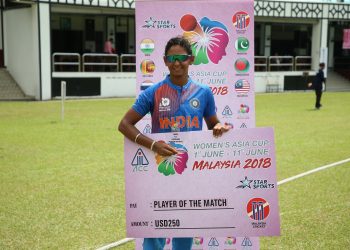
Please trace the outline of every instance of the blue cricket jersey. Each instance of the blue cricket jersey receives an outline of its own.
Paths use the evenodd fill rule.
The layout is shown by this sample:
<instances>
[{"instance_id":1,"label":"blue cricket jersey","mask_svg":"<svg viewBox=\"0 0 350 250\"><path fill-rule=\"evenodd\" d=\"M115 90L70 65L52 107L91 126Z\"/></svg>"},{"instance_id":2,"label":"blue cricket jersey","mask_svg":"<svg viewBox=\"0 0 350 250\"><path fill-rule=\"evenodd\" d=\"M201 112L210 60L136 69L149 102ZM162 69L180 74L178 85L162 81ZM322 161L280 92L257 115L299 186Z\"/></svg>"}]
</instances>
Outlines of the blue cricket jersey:
<instances>
[{"instance_id":1,"label":"blue cricket jersey","mask_svg":"<svg viewBox=\"0 0 350 250\"><path fill-rule=\"evenodd\" d=\"M172 83L169 74L164 80L148 88L141 93L132 107L136 112L143 116L150 112L152 116L152 133L176 132L181 131L193 131L202 130L203 118L207 118L216 114L215 109L215 103L213 95L209 87L195 82L190 78L184 86L178 86Z\"/></svg>"}]
</instances>

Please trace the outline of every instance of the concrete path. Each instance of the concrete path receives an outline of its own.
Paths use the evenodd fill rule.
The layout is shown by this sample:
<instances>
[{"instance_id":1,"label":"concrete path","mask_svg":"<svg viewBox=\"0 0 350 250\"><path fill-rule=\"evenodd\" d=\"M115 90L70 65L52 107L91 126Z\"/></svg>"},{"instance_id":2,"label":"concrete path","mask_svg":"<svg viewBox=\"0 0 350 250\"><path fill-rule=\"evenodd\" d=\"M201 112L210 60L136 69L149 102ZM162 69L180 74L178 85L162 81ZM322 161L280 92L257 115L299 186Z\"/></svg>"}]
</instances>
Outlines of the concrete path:
<instances>
[{"instance_id":1,"label":"concrete path","mask_svg":"<svg viewBox=\"0 0 350 250\"><path fill-rule=\"evenodd\" d=\"M327 72L326 91L350 91L350 81L333 71L329 71Z\"/></svg>"}]
</instances>

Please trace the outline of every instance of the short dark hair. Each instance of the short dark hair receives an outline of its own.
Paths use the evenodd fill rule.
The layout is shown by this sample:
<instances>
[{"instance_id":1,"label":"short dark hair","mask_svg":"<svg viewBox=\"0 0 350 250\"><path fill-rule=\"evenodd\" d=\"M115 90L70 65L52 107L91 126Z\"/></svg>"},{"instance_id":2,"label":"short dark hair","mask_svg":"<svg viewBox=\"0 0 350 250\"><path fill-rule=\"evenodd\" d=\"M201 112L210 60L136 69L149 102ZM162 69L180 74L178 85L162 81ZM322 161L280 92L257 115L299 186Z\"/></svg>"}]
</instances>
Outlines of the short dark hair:
<instances>
[{"instance_id":1,"label":"short dark hair","mask_svg":"<svg viewBox=\"0 0 350 250\"><path fill-rule=\"evenodd\" d=\"M167 43L165 47L165 55L164 53L165 57L172 46L178 45L184 48L186 51L188 55L192 55L192 51L190 42L185 38L181 36L177 36L170 39Z\"/></svg>"},{"instance_id":2,"label":"short dark hair","mask_svg":"<svg viewBox=\"0 0 350 250\"><path fill-rule=\"evenodd\" d=\"M324 64L323 62L318 65L321 67L325 67L325 62Z\"/></svg>"}]
</instances>

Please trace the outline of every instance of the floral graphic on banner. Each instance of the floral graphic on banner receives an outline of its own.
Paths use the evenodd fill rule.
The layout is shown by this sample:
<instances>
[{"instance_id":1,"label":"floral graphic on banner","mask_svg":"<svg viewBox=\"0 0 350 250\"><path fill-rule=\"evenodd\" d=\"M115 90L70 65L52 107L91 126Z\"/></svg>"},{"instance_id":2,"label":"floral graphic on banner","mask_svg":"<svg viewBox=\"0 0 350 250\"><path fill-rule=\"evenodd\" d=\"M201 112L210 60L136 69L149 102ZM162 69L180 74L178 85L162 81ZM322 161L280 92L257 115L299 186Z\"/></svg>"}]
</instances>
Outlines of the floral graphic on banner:
<instances>
[{"instance_id":1,"label":"floral graphic on banner","mask_svg":"<svg viewBox=\"0 0 350 250\"><path fill-rule=\"evenodd\" d=\"M180 26L184 31L183 35L189 40L192 46L192 50L194 57L195 55L194 65L204 64L208 64L210 59L213 64L218 64L222 57L226 55L226 48L229 41L228 31L225 25L218 21L211 20L207 17L202 18L199 23L196 18L191 14L187 14L182 16L180 20Z\"/></svg>"},{"instance_id":2,"label":"floral graphic on banner","mask_svg":"<svg viewBox=\"0 0 350 250\"><path fill-rule=\"evenodd\" d=\"M178 153L169 157L164 157L158 154L156 154L156 162L158 165L158 172L163 173L165 176L174 175L176 171L177 174L182 174L186 167L188 166L186 166L188 159L188 151L184 145L178 144L173 142L169 142L170 146L174 147L178 152Z\"/></svg>"}]
</instances>

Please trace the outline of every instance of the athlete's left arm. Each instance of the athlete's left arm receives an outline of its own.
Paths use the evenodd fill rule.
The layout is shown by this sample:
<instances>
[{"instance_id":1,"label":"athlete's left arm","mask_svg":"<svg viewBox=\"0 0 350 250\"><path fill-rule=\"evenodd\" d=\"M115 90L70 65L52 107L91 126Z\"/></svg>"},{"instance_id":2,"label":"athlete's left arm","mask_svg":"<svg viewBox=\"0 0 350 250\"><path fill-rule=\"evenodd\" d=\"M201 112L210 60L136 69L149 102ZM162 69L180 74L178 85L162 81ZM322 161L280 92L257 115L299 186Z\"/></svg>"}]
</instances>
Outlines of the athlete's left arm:
<instances>
[{"instance_id":1,"label":"athlete's left arm","mask_svg":"<svg viewBox=\"0 0 350 250\"><path fill-rule=\"evenodd\" d=\"M228 131L230 128L229 126L225 124L223 126L220 122L217 116L218 115L214 115L207 118L204 118L206 123L209 130L213 130L213 133L214 137L218 137L222 135L223 133Z\"/></svg>"}]
</instances>

